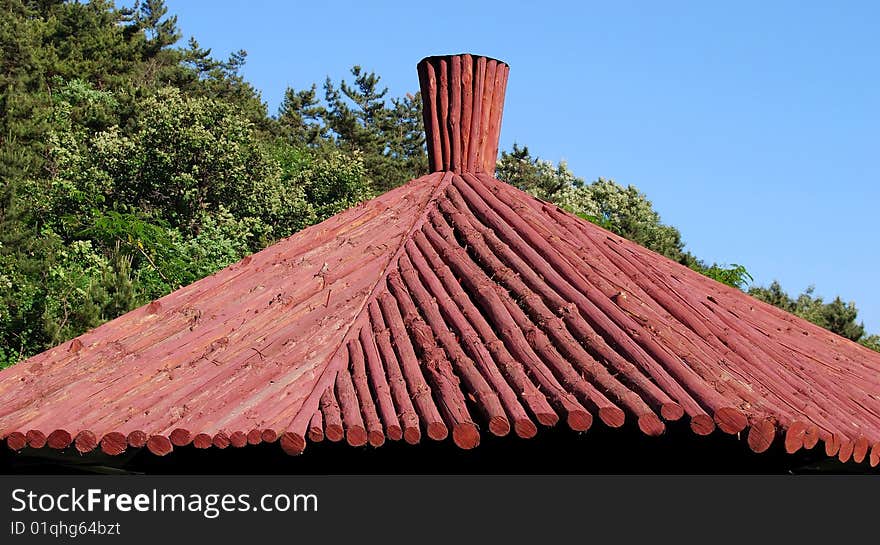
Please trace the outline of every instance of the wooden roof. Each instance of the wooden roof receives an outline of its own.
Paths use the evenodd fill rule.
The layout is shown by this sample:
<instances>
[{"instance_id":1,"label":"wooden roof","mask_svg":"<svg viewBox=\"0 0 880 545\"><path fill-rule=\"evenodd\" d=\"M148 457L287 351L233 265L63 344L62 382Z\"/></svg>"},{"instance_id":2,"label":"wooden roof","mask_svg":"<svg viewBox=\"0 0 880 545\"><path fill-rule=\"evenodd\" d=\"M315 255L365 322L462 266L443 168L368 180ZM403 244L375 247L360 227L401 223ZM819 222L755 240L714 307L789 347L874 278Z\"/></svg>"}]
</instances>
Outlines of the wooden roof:
<instances>
[{"instance_id":1,"label":"wooden roof","mask_svg":"<svg viewBox=\"0 0 880 545\"><path fill-rule=\"evenodd\" d=\"M129 447L144 447L160 456L188 443L203 448L278 442L287 453L301 453L309 441L346 441L353 446L451 439L461 448L476 448L483 433L533 438L543 426L563 425L582 433L598 422L615 429L629 421L647 435L661 435L668 421L686 419L695 434L743 432L751 449L764 452L777 437L789 452L823 443L828 456L880 463L880 355L686 268L483 173L498 145L497 128L504 96L462 92L488 79L488 68L507 72L502 62L456 57L431 57L420 65L426 100L429 147L434 172L292 236L217 273L103 325L75 339L0 372L0 435L13 450L45 446L119 454ZM470 137L458 136L465 110L470 110ZM479 115L462 104L488 104Z\"/></svg>"}]
</instances>

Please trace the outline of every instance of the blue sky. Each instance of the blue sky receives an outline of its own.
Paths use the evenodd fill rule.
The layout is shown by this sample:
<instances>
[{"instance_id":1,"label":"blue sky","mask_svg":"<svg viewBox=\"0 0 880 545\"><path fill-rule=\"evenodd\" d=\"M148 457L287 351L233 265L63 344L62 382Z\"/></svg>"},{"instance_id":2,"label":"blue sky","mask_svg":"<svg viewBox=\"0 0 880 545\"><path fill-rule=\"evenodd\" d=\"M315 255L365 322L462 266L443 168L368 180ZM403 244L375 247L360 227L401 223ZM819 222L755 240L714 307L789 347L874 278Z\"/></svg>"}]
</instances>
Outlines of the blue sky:
<instances>
[{"instance_id":1,"label":"blue sky","mask_svg":"<svg viewBox=\"0 0 880 545\"><path fill-rule=\"evenodd\" d=\"M274 114L286 86L304 88L329 76L338 82L355 63L380 75L394 97L419 89L414 65L425 55L465 52L494 56L511 64L501 144L506 150L516 141L547 160L566 160L574 173L590 181L600 176L636 186L649 196L665 222L680 228L689 249L705 260L745 265L760 285L778 279L790 293L814 284L819 295L856 301L869 332L880 332L880 291L876 277L880 266L880 69L879 3L871 2L541 2L370 2L196 1L168 0L169 11L176 14L185 38L193 36L220 57L240 48L249 51L244 76L258 88Z\"/></svg>"}]
</instances>

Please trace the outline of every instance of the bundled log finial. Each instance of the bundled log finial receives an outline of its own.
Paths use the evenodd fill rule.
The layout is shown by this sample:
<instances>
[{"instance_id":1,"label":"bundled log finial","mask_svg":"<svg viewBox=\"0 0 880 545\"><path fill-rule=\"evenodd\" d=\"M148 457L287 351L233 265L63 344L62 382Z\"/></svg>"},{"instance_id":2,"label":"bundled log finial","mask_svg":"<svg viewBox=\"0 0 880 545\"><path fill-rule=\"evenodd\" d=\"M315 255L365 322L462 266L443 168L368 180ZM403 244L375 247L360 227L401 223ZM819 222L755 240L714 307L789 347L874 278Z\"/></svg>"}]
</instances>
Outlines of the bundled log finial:
<instances>
[{"instance_id":1,"label":"bundled log finial","mask_svg":"<svg viewBox=\"0 0 880 545\"><path fill-rule=\"evenodd\" d=\"M497 157L502 113L509 67L506 63L486 57L467 54L425 57L417 66L420 82L430 170L494 174Z\"/></svg>"}]
</instances>

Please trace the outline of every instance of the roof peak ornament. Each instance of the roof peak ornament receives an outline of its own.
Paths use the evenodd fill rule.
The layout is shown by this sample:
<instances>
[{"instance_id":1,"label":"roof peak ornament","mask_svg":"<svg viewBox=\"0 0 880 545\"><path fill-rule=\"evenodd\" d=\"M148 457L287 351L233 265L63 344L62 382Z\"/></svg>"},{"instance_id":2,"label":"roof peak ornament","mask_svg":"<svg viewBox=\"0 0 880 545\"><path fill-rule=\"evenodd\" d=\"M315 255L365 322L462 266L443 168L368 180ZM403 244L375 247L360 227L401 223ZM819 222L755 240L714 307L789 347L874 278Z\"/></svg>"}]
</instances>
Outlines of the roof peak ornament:
<instances>
[{"instance_id":1,"label":"roof peak ornament","mask_svg":"<svg viewBox=\"0 0 880 545\"><path fill-rule=\"evenodd\" d=\"M509 66L504 62L484 56L465 54L426 57L417 64L423 103L423 111L430 172L445 171L494 174L497 157L502 116Z\"/></svg>"}]
</instances>

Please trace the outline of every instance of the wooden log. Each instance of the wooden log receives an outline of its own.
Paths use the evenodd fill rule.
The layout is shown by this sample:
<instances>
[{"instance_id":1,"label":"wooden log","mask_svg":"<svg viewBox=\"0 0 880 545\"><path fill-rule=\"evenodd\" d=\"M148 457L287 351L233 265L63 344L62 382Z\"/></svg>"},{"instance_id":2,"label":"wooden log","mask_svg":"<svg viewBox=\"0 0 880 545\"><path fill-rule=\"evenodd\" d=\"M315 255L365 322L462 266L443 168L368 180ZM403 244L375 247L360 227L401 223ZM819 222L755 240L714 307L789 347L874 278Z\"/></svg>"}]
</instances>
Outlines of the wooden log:
<instances>
[{"instance_id":1,"label":"wooden log","mask_svg":"<svg viewBox=\"0 0 880 545\"><path fill-rule=\"evenodd\" d=\"M443 285L468 321L482 339L505 376L519 392L519 396L530 409L539 423L545 426L555 426L559 419L544 394L535 385L526 373L525 366L510 353L502 340L497 337L493 328L461 287L459 280L437 252L423 232L417 232L413 238L420 252L430 263L433 270L442 281Z\"/></svg>"},{"instance_id":2,"label":"wooden log","mask_svg":"<svg viewBox=\"0 0 880 545\"><path fill-rule=\"evenodd\" d=\"M437 214L432 214L431 223L423 226L422 231L435 250L459 278L483 308L485 315L492 320L506 347L514 357L528 368L533 378L549 396L549 401L565 414L569 426L578 431L586 430L591 423L592 418L587 410L570 394L560 385L552 373L532 350L528 342L493 289L493 283L467 256L454 240L445 240L434 228L434 223L442 221Z\"/></svg>"},{"instance_id":3,"label":"wooden log","mask_svg":"<svg viewBox=\"0 0 880 545\"><path fill-rule=\"evenodd\" d=\"M332 386L324 391L320 399L320 409L322 413L324 424L324 430L325 436L329 441L338 442L344 438L344 432L341 411Z\"/></svg>"},{"instance_id":4,"label":"wooden log","mask_svg":"<svg viewBox=\"0 0 880 545\"><path fill-rule=\"evenodd\" d=\"M350 375L348 366L344 366L338 371L336 381L336 396L340 406L346 440L349 445L357 447L365 445L367 441L367 435L364 422L360 411L360 407L355 389ZM348 348L350 356L351 343L348 343Z\"/></svg>"},{"instance_id":5,"label":"wooden log","mask_svg":"<svg viewBox=\"0 0 880 545\"><path fill-rule=\"evenodd\" d=\"M251 429L247 434L247 441L249 445L256 445L262 442L262 437L261 430L257 429Z\"/></svg>"},{"instance_id":6,"label":"wooden log","mask_svg":"<svg viewBox=\"0 0 880 545\"><path fill-rule=\"evenodd\" d=\"M880 462L880 442L877 442L872 445L870 454L869 463L871 468L877 467Z\"/></svg>"},{"instance_id":7,"label":"wooden log","mask_svg":"<svg viewBox=\"0 0 880 545\"><path fill-rule=\"evenodd\" d=\"M81 453L88 453L98 447L98 439L92 431L88 430L81 430L76 436L74 440L74 445L77 451Z\"/></svg>"},{"instance_id":8,"label":"wooden log","mask_svg":"<svg viewBox=\"0 0 880 545\"><path fill-rule=\"evenodd\" d=\"M463 237L466 243L488 270L515 295L530 313L534 322L542 325L566 359L578 365L580 371L605 392L619 400L630 409L637 418L652 412L641 397L623 385L614 377L577 342L571 333L581 333L581 341L596 349L599 355L607 359L625 377L637 387L648 400L653 400L657 409L681 408L655 385L648 380L633 366L618 356L582 319L575 308L552 291L530 267L511 251L489 230L480 225L479 230L461 211L464 204L457 192L448 189L449 200L440 199L440 207ZM623 424L623 413L615 406L603 402L601 408L596 408L606 425L617 427ZM572 331L568 332L561 322L563 317ZM652 419L646 415L645 426L649 426ZM533 289L538 291L542 298L536 298ZM557 314L552 312L548 306L557 309ZM507 264L516 268L511 270ZM573 373L565 369L564 373Z\"/></svg>"},{"instance_id":9,"label":"wooden log","mask_svg":"<svg viewBox=\"0 0 880 545\"><path fill-rule=\"evenodd\" d=\"M424 286L408 255L403 255L399 261L400 276L404 281L409 292L425 316L428 325L445 351L456 372L463 380L466 388L486 417L490 431L495 435L503 436L510 432L510 425L498 396L477 369L477 365L463 350L458 340L452 334L448 326L443 319L438 305Z\"/></svg>"},{"instance_id":10,"label":"wooden log","mask_svg":"<svg viewBox=\"0 0 880 545\"><path fill-rule=\"evenodd\" d=\"M528 408L536 415L546 414L543 418L535 417L547 426L555 423L555 415L544 397L527 377L521 365L514 361L478 310L471 302L450 270L435 252L420 231L407 246L409 256L446 317L451 321L461 342L467 347L475 361L479 363L481 372L492 385L514 422L514 429L519 437L533 438L537 431L519 401L513 388L517 388Z\"/></svg>"},{"instance_id":11,"label":"wooden log","mask_svg":"<svg viewBox=\"0 0 880 545\"><path fill-rule=\"evenodd\" d=\"M749 430L747 440L748 444L752 451L759 453L765 452L772 444L776 434L776 427L774 422L768 419L764 419L752 424Z\"/></svg>"},{"instance_id":12,"label":"wooden log","mask_svg":"<svg viewBox=\"0 0 880 545\"><path fill-rule=\"evenodd\" d=\"M566 299L576 304L583 315L589 319L608 340L651 375L658 384L680 404L691 417L693 430L698 433L705 433L707 428L715 426L706 421L707 413L676 380L682 380L691 390L699 390L709 399L717 399L717 392L708 389L699 377L679 361L672 357L649 336L639 336L639 342L645 345L645 349L624 330L638 330L638 326L629 319L611 302L595 295L595 288L590 287L565 259L549 247L547 243L506 204L501 201L478 179L465 172L463 176L453 178L453 184L467 202L478 219L492 226L497 234L540 272L551 286ZM676 379L670 377L669 372L676 372ZM644 349L652 351L650 357Z\"/></svg>"},{"instance_id":13,"label":"wooden log","mask_svg":"<svg viewBox=\"0 0 880 545\"><path fill-rule=\"evenodd\" d=\"M864 461L869 451L870 447L869 442L867 438L863 436L859 436L856 440L853 445L853 452L852 454L854 462L859 463Z\"/></svg>"},{"instance_id":14,"label":"wooden log","mask_svg":"<svg viewBox=\"0 0 880 545\"><path fill-rule=\"evenodd\" d=\"M363 417L368 437L369 443L375 447L381 446L385 440L381 422L377 413L372 394L369 386L363 349L359 337L349 342L349 358L352 379ZM390 392L388 399L390 402Z\"/></svg>"},{"instance_id":15,"label":"wooden log","mask_svg":"<svg viewBox=\"0 0 880 545\"><path fill-rule=\"evenodd\" d=\"M27 439L24 433L17 432L13 432L6 436L6 441L7 447L11 450L15 451L19 451L23 449L27 444Z\"/></svg>"},{"instance_id":16,"label":"wooden log","mask_svg":"<svg viewBox=\"0 0 880 545\"><path fill-rule=\"evenodd\" d=\"M481 102L480 137L478 141L478 146L476 150L475 167L474 172L482 172L494 174L494 168L495 160L491 158L491 170L486 170L488 157L486 155L487 147L491 149L493 146L489 139L491 138L489 124L493 104L493 100L496 68L498 64L496 60L492 59L487 59L486 64Z\"/></svg>"},{"instance_id":17,"label":"wooden log","mask_svg":"<svg viewBox=\"0 0 880 545\"><path fill-rule=\"evenodd\" d=\"M110 456L116 456L121 454L127 449L127 441L125 435L119 432L109 432L103 436L100 442L101 451Z\"/></svg>"},{"instance_id":18,"label":"wooden log","mask_svg":"<svg viewBox=\"0 0 880 545\"><path fill-rule=\"evenodd\" d=\"M134 448L142 448L146 445L148 438L147 434L141 430L134 430L127 435L127 441L128 445Z\"/></svg>"},{"instance_id":19,"label":"wooden log","mask_svg":"<svg viewBox=\"0 0 880 545\"><path fill-rule=\"evenodd\" d=\"M160 435L151 435L147 441L146 446L150 452L158 456L164 456L173 451L173 446L171 442L167 437Z\"/></svg>"},{"instance_id":20,"label":"wooden log","mask_svg":"<svg viewBox=\"0 0 880 545\"><path fill-rule=\"evenodd\" d=\"M432 397L432 392L423 375L400 312L394 297L389 292L384 292L377 297L384 317L391 333L404 377L418 415L424 423L429 438L437 441L445 439L448 435L448 429L437 408Z\"/></svg>"},{"instance_id":21,"label":"wooden log","mask_svg":"<svg viewBox=\"0 0 880 545\"><path fill-rule=\"evenodd\" d=\"M232 447L237 448L242 448L248 444L247 438L247 434L242 431L238 430L229 434L229 442Z\"/></svg>"},{"instance_id":22,"label":"wooden log","mask_svg":"<svg viewBox=\"0 0 880 545\"><path fill-rule=\"evenodd\" d=\"M204 433L197 433L193 439L192 444L195 448L200 449L205 449L210 448L213 444L213 438L210 434ZM266 441L269 442L273 442L277 437L272 439L272 441ZM265 440L265 435L263 437Z\"/></svg>"},{"instance_id":23,"label":"wooden log","mask_svg":"<svg viewBox=\"0 0 880 545\"><path fill-rule=\"evenodd\" d=\"M450 94L451 98L449 115L448 120L448 131L451 136L451 148L449 169L457 173L461 172L462 168L462 127L461 123L462 97L462 56L455 55L450 58Z\"/></svg>"},{"instance_id":24,"label":"wooden log","mask_svg":"<svg viewBox=\"0 0 880 545\"><path fill-rule=\"evenodd\" d=\"M47 444L50 448L57 449L63 449L70 445L72 440L71 434L67 430L61 429L56 429L47 436Z\"/></svg>"},{"instance_id":25,"label":"wooden log","mask_svg":"<svg viewBox=\"0 0 880 545\"><path fill-rule=\"evenodd\" d=\"M460 387L460 382L445 354L439 346L431 328L421 317L399 274L395 271L388 276L388 283L392 294L397 301L404 323L416 349L420 355L420 360L431 382L432 390L438 401L438 407L452 430L453 442L462 449L470 449L478 446L480 438L478 428L471 417Z\"/></svg>"},{"instance_id":26,"label":"wooden log","mask_svg":"<svg viewBox=\"0 0 880 545\"><path fill-rule=\"evenodd\" d=\"M474 81L474 67L473 56L466 54L461 57L462 78L461 82L462 104L460 129L461 135L461 145L460 168L454 172L459 173L467 169L467 163L469 155L470 146L472 145L470 137L473 119Z\"/></svg>"},{"instance_id":27,"label":"wooden log","mask_svg":"<svg viewBox=\"0 0 880 545\"><path fill-rule=\"evenodd\" d=\"M567 390L576 394L578 399L590 410L598 414L605 424L611 427L620 427L624 421L624 413L600 392L571 368L547 336L541 329L534 325L510 297L505 295L504 289L496 285L496 291L517 326L522 332L536 354L547 364ZM592 412L588 422L583 423L585 429L575 431L585 431L592 422Z\"/></svg>"},{"instance_id":28,"label":"wooden log","mask_svg":"<svg viewBox=\"0 0 880 545\"><path fill-rule=\"evenodd\" d=\"M467 159L465 171L472 172L478 167L478 152L481 141L482 133L482 98L484 94L485 79L487 59L484 57L477 57L474 62L473 79L473 91L471 119L470 141L468 149Z\"/></svg>"},{"instance_id":29,"label":"wooden log","mask_svg":"<svg viewBox=\"0 0 880 545\"><path fill-rule=\"evenodd\" d=\"M818 442L820 438L820 432L819 427L814 424L809 424L804 432L803 447L808 450L814 448Z\"/></svg>"},{"instance_id":30,"label":"wooden log","mask_svg":"<svg viewBox=\"0 0 880 545\"><path fill-rule=\"evenodd\" d=\"M403 376L398 360L391 343L391 333L388 329L378 303L374 300L369 305L369 313L373 330L373 336L376 342L377 349L382 358L390 387L403 431L403 439L410 444L416 444L420 441L421 435L419 420L408 391L406 381Z\"/></svg>"},{"instance_id":31,"label":"wooden log","mask_svg":"<svg viewBox=\"0 0 880 545\"><path fill-rule=\"evenodd\" d=\"M211 444L215 447L222 450L230 446L231 443L229 435L224 431L221 430L214 434L212 438Z\"/></svg>"},{"instance_id":32,"label":"wooden log","mask_svg":"<svg viewBox=\"0 0 880 545\"><path fill-rule=\"evenodd\" d=\"M184 428L175 428L171 433L169 437L172 445L177 447L181 447L189 445L192 441L192 435L190 431Z\"/></svg>"},{"instance_id":33,"label":"wooden log","mask_svg":"<svg viewBox=\"0 0 880 545\"><path fill-rule=\"evenodd\" d=\"M451 167L451 143L452 139L449 130L449 81L450 77L448 72L449 66L447 59L441 57L437 62L437 71L439 74L439 84L437 88L437 101L439 105L439 110L438 121L440 126L441 144L443 157L442 158L443 170L453 170Z\"/></svg>"},{"instance_id":34,"label":"wooden log","mask_svg":"<svg viewBox=\"0 0 880 545\"><path fill-rule=\"evenodd\" d=\"M489 217L500 224L518 225L518 233L528 239L529 245L520 239L518 247L530 252L539 260L538 264L553 273L560 273L549 279L554 287L563 290L572 301L590 318L595 320L600 329L634 360L653 376L664 389L683 402L692 418L692 429L699 434L710 433L714 428L714 424L696 400L709 407L714 412L724 409L724 420L729 420L739 415L744 422L744 417L727 399L705 383L702 378L670 351L658 343L651 334L643 334L640 325L605 297L596 294L601 293L584 274L579 273L564 256L549 243L558 237L552 232L538 233L536 225L529 223L523 212L531 214L526 205L511 202L508 195L503 195L498 182L490 181L495 186L489 191L490 182L484 175L478 178L465 174L467 180L475 180L474 191L479 195L475 201L478 214L481 202L486 208L490 202L495 215Z\"/></svg>"},{"instance_id":35,"label":"wooden log","mask_svg":"<svg viewBox=\"0 0 880 545\"><path fill-rule=\"evenodd\" d=\"M375 394L380 414L385 427L385 432L390 440L397 441L403 439L403 434L399 419L395 411L391 393L379 353L374 340L368 329L362 328L359 334L359 342L364 352L366 366L369 372L370 383Z\"/></svg>"},{"instance_id":36,"label":"wooden log","mask_svg":"<svg viewBox=\"0 0 880 545\"><path fill-rule=\"evenodd\" d=\"M807 429L807 424L801 421L796 421L790 425L786 431L784 445L787 453L791 454L803 447L805 434Z\"/></svg>"},{"instance_id":37,"label":"wooden log","mask_svg":"<svg viewBox=\"0 0 880 545\"><path fill-rule=\"evenodd\" d=\"M308 427L307 436L308 440L316 443L324 440L323 417L321 410L317 410L313 414Z\"/></svg>"},{"instance_id":38,"label":"wooden log","mask_svg":"<svg viewBox=\"0 0 880 545\"><path fill-rule=\"evenodd\" d=\"M504 63L499 62L496 70L495 91L493 97L493 103L489 126L490 136L487 141L492 144L490 149L487 145L485 156L486 166L486 172L489 174L494 174L498 155L498 150L500 139L501 125L504 103L509 72L509 66Z\"/></svg>"},{"instance_id":39,"label":"wooden log","mask_svg":"<svg viewBox=\"0 0 880 545\"><path fill-rule=\"evenodd\" d=\"M696 313L698 307L694 301L688 301L687 291L677 291L670 287L664 285L664 281L657 276L652 274L650 269L643 266L638 270L642 273L630 275L641 280L649 277L662 287L650 294L654 299L659 302L678 319L691 328L704 340L708 342L725 358L732 360L740 369L760 371L762 367L757 361L758 356L751 357L751 348L729 336L729 332L716 329L711 319ZM799 397L796 392L789 393L788 386L784 381L770 380L762 381L759 375L750 374L752 385L771 389L765 391L764 398L756 398L740 388L739 393L757 407L765 406L780 418L788 418L800 412L793 407ZM785 403L793 406L788 412L785 407L770 400L770 391L776 392ZM626 261L617 261L614 253L604 255L622 266L626 266ZM674 295L684 300L685 305L679 305L666 295ZM811 413L810 417L827 426L827 421L820 416ZM645 289L649 289L650 284L642 284ZM771 369L770 376L775 373Z\"/></svg>"},{"instance_id":40,"label":"wooden log","mask_svg":"<svg viewBox=\"0 0 880 545\"><path fill-rule=\"evenodd\" d=\"M681 307L674 307L668 295L661 290L657 290L640 271L602 245L594 243L591 237L586 236L588 229L581 226L554 207L543 205L541 211L548 214L563 228L561 236L572 242L569 246L588 267L587 277L595 285L600 286L605 293L614 293L614 301L626 312L635 318L640 318L657 335L673 348L676 354L707 381L714 383L719 392L729 399L730 406L715 408L714 418L720 429L728 433L739 433L748 424L745 413L736 406L747 400L753 411L767 413L765 400L734 378L727 378L736 372L714 363L728 358L708 344L707 340L692 332L690 328L681 326L681 322L674 322L674 317L653 312L650 307L657 306L674 314ZM608 285L621 280L625 287ZM634 293L638 301L629 303Z\"/></svg>"},{"instance_id":41,"label":"wooden log","mask_svg":"<svg viewBox=\"0 0 880 545\"><path fill-rule=\"evenodd\" d=\"M797 377L798 371L785 377L778 376L776 370L764 368L764 372L769 372L776 382L769 384L785 385L786 389L793 379L796 387L802 389L807 386L801 379ZM747 340L744 342L736 345L736 350L746 355L750 354L751 349L749 345L754 344L754 341ZM799 404L798 399L802 399L804 395L810 395L794 391L788 396L792 399L787 403L794 404ZM815 420L822 425L827 427L828 424L824 417L814 412L810 414L810 418ZM754 365L756 369L760 369L762 365L761 359L766 359L766 357L756 356ZM704 320L708 325L712 326L712 318ZM725 325L732 322L725 321ZM785 362L780 362L785 366ZM784 392L781 396L785 397ZM837 425L840 425L839 420ZM673 276L668 278L675 278Z\"/></svg>"},{"instance_id":42,"label":"wooden log","mask_svg":"<svg viewBox=\"0 0 880 545\"><path fill-rule=\"evenodd\" d=\"M25 435L27 440L28 446L36 449L43 448L46 444L47 439L45 434L38 430L32 429L27 431Z\"/></svg>"},{"instance_id":43,"label":"wooden log","mask_svg":"<svg viewBox=\"0 0 880 545\"><path fill-rule=\"evenodd\" d=\"M436 100L436 77L434 68L430 61L426 60L418 65L418 71L422 92L424 125L426 130L426 142L429 153L429 162L432 172L444 171L442 161L443 156L438 115L438 106Z\"/></svg>"},{"instance_id":44,"label":"wooden log","mask_svg":"<svg viewBox=\"0 0 880 545\"><path fill-rule=\"evenodd\" d=\"M827 456L831 457L837 455L840 449L842 442L842 436L836 433L827 435L824 439L825 447L825 452Z\"/></svg>"},{"instance_id":45,"label":"wooden log","mask_svg":"<svg viewBox=\"0 0 880 545\"><path fill-rule=\"evenodd\" d=\"M845 463L849 461L853 454L854 448L854 441L848 440L842 440L838 453L838 458L841 463Z\"/></svg>"}]
</instances>

